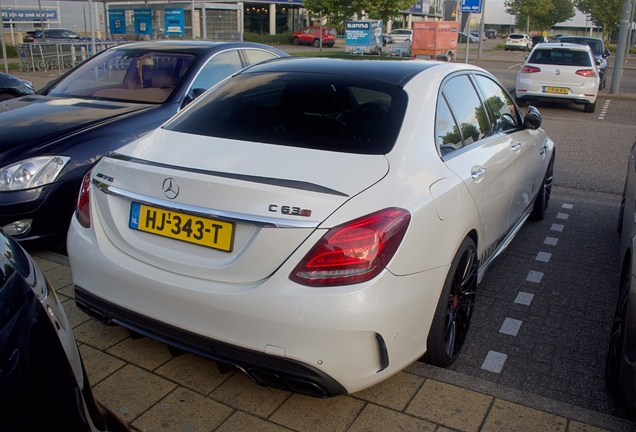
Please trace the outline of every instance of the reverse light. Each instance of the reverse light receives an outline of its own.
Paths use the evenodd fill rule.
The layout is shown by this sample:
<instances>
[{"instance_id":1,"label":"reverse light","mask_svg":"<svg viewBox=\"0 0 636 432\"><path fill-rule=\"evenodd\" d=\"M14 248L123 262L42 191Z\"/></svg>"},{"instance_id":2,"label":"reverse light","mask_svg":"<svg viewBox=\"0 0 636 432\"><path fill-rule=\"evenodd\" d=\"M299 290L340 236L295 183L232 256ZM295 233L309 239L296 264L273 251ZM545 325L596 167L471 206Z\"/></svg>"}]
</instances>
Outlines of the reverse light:
<instances>
[{"instance_id":1,"label":"reverse light","mask_svg":"<svg viewBox=\"0 0 636 432\"><path fill-rule=\"evenodd\" d=\"M596 74L594 70L590 69L583 69L585 70L580 70L576 71L576 74L579 75L586 77L596 77Z\"/></svg>"},{"instance_id":2,"label":"reverse light","mask_svg":"<svg viewBox=\"0 0 636 432\"><path fill-rule=\"evenodd\" d=\"M347 285L363 282L371 279L380 273L391 260L402 240L410 222L410 213L404 209L396 208L388 208L330 229L307 254L296 267L290 275L291 280L300 284L316 287L327 287Z\"/></svg>"},{"instance_id":3,"label":"reverse light","mask_svg":"<svg viewBox=\"0 0 636 432\"><path fill-rule=\"evenodd\" d=\"M541 71L541 69L536 67L530 66L524 66L520 71L520 73L536 73Z\"/></svg>"},{"instance_id":4,"label":"reverse light","mask_svg":"<svg viewBox=\"0 0 636 432\"><path fill-rule=\"evenodd\" d=\"M89 170L85 175L82 181L80 192L78 198L75 215L78 221L84 228L90 228L90 190L91 174L92 170Z\"/></svg>"},{"instance_id":5,"label":"reverse light","mask_svg":"<svg viewBox=\"0 0 636 432\"><path fill-rule=\"evenodd\" d=\"M55 181L57 177L70 160L71 158L67 156L40 156L26 159L11 165L0 168L0 191L14 191L23 190L46 185Z\"/></svg>"}]
</instances>

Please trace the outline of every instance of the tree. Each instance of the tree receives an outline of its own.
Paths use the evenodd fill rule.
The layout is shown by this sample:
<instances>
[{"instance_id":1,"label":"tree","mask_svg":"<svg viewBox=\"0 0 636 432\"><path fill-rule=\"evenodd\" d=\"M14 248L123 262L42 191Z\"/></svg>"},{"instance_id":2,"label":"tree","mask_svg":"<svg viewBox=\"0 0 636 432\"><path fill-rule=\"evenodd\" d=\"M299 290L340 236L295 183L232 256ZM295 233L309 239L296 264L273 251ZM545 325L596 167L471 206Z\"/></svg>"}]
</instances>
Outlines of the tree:
<instances>
[{"instance_id":1,"label":"tree","mask_svg":"<svg viewBox=\"0 0 636 432\"><path fill-rule=\"evenodd\" d=\"M524 21L526 32L530 32L530 23L531 19L536 20L540 20L544 19L552 13L555 8L553 1L549 0L505 0L506 12L516 16L517 25L521 26Z\"/></svg>"},{"instance_id":2,"label":"tree","mask_svg":"<svg viewBox=\"0 0 636 432\"><path fill-rule=\"evenodd\" d=\"M595 25L602 28L604 34L613 31L618 30L622 14L622 6L625 0L575 0L575 7L585 14L587 14Z\"/></svg>"},{"instance_id":3,"label":"tree","mask_svg":"<svg viewBox=\"0 0 636 432\"><path fill-rule=\"evenodd\" d=\"M574 17L576 13L572 0L552 0L554 8L549 14L538 17L534 22L534 28L540 30L549 30L556 24L565 22Z\"/></svg>"},{"instance_id":4,"label":"tree","mask_svg":"<svg viewBox=\"0 0 636 432\"><path fill-rule=\"evenodd\" d=\"M399 11L409 9L413 4L413 0L305 0L303 6L307 9L315 13L322 12L323 16L327 18L328 22L336 27L344 27L345 22L349 20L356 14L360 20L365 13L370 19L380 19L386 22L393 17L399 15Z\"/></svg>"}]
</instances>

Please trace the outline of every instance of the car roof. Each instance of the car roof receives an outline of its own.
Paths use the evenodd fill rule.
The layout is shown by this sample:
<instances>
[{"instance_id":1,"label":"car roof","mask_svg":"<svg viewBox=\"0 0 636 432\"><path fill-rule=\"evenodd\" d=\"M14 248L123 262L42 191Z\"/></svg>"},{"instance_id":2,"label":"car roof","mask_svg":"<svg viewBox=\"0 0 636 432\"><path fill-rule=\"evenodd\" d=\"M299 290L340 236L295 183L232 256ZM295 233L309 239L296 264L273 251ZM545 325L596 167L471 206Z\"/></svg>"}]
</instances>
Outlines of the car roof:
<instances>
[{"instance_id":1,"label":"car roof","mask_svg":"<svg viewBox=\"0 0 636 432\"><path fill-rule=\"evenodd\" d=\"M378 80L399 86L404 86L408 81L421 72L427 69L443 63L428 61L410 61L388 60L387 61L320 58L286 57L258 64L247 68L241 73L284 72L315 73L333 75L335 74L353 76L361 78Z\"/></svg>"},{"instance_id":2,"label":"car roof","mask_svg":"<svg viewBox=\"0 0 636 432\"><path fill-rule=\"evenodd\" d=\"M115 46L110 49L121 50L136 50L162 52L177 52L193 54L198 54L219 48L264 48L265 45L248 42L213 42L200 40L188 41L165 40L163 41L150 41L134 42Z\"/></svg>"},{"instance_id":3,"label":"car roof","mask_svg":"<svg viewBox=\"0 0 636 432\"><path fill-rule=\"evenodd\" d=\"M562 36L558 39L561 40L572 40L587 41L585 40L594 41L601 41L602 43L602 39L600 38L584 36Z\"/></svg>"}]
</instances>

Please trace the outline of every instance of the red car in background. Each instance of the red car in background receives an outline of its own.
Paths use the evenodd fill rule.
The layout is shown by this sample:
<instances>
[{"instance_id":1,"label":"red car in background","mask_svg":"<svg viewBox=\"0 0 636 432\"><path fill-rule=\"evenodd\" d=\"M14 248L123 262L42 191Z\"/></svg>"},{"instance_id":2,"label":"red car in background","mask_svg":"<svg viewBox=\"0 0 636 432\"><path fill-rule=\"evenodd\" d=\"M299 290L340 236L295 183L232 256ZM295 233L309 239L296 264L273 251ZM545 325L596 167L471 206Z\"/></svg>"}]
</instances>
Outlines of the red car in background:
<instances>
[{"instance_id":1,"label":"red car in background","mask_svg":"<svg viewBox=\"0 0 636 432\"><path fill-rule=\"evenodd\" d=\"M315 47L320 47L320 27L314 26L310 27L306 27L299 31L292 34L292 43L295 45L312 45ZM322 27L322 45L328 47L333 47L336 39L336 31L332 28Z\"/></svg>"}]
</instances>

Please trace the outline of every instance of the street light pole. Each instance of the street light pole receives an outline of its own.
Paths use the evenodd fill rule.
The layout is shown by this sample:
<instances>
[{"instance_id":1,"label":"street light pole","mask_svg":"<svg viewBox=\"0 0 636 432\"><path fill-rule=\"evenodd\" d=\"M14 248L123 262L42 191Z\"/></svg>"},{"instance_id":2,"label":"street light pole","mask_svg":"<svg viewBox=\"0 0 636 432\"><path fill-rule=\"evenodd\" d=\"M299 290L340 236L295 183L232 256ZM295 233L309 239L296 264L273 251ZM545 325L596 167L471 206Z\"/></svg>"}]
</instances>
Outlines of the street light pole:
<instances>
[{"instance_id":1,"label":"street light pole","mask_svg":"<svg viewBox=\"0 0 636 432\"><path fill-rule=\"evenodd\" d=\"M482 7L480 23L479 35L479 39L478 52L477 58L481 58L482 54L482 46L484 33L485 21L485 8L486 0L482 0Z\"/></svg>"},{"instance_id":2,"label":"street light pole","mask_svg":"<svg viewBox=\"0 0 636 432\"><path fill-rule=\"evenodd\" d=\"M618 39L618 43L616 51L616 56L613 70L610 94L616 94L619 90L625 55L625 49L624 45L627 40L627 34L631 13L632 12L630 0L625 0L623 7Z\"/></svg>"}]
</instances>

